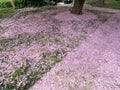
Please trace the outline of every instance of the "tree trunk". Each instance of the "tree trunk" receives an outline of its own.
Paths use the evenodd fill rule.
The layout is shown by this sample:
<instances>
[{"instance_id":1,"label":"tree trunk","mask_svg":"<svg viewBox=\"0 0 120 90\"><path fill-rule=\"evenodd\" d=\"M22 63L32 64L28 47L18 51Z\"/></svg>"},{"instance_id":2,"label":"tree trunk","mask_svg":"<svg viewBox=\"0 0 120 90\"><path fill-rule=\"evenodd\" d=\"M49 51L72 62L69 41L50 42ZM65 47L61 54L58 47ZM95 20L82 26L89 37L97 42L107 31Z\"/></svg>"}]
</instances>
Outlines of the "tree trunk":
<instances>
[{"instance_id":1,"label":"tree trunk","mask_svg":"<svg viewBox=\"0 0 120 90\"><path fill-rule=\"evenodd\" d=\"M71 11L71 13L76 14L81 14L82 12L82 10L85 0L75 0L74 3L74 5Z\"/></svg>"}]
</instances>

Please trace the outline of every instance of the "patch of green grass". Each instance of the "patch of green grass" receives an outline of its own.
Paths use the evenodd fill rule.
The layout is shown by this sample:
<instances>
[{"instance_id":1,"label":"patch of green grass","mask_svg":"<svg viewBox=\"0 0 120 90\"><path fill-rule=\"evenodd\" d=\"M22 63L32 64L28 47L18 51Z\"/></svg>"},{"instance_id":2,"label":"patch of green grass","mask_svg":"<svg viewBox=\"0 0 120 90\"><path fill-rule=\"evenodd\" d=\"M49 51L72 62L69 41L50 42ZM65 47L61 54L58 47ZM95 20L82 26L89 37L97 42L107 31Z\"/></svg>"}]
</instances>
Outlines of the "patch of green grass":
<instances>
[{"instance_id":1,"label":"patch of green grass","mask_svg":"<svg viewBox=\"0 0 120 90\"><path fill-rule=\"evenodd\" d=\"M26 16L34 13L38 13L43 12L49 10L54 10L52 9L57 10L58 8L59 7L51 6L45 6L38 8L34 10L26 11L20 12L18 16L16 17L19 18L21 16ZM56 13L54 13L50 16L55 15L56 15ZM46 15L45 14L45 16L46 16Z\"/></svg>"},{"instance_id":2,"label":"patch of green grass","mask_svg":"<svg viewBox=\"0 0 120 90\"><path fill-rule=\"evenodd\" d=\"M37 80L41 78L43 74L49 71L56 63L61 61L61 58L59 56L61 52L59 51L61 50L57 50L55 51L50 53L50 52L43 55L43 59L40 61L43 63L36 63L34 67L33 68L31 64L29 64L29 60L26 60L26 64L21 66L21 67L14 70L9 77L8 82L6 86L5 88L4 86L4 90L28 90Z\"/></svg>"},{"instance_id":3,"label":"patch of green grass","mask_svg":"<svg viewBox=\"0 0 120 90\"><path fill-rule=\"evenodd\" d=\"M68 43L67 46L68 48L72 48L72 49L76 46L74 44L70 43Z\"/></svg>"},{"instance_id":4,"label":"patch of green grass","mask_svg":"<svg viewBox=\"0 0 120 90\"><path fill-rule=\"evenodd\" d=\"M101 6L103 7L116 9L120 9L120 0L105 0L105 5ZM87 4L88 3L96 2L98 0L86 0Z\"/></svg>"},{"instance_id":5,"label":"patch of green grass","mask_svg":"<svg viewBox=\"0 0 120 90\"><path fill-rule=\"evenodd\" d=\"M21 67L13 71L10 76L8 83L5 88L5 90L13 90L14 89L19 90L23 90L20 88L23 88L22 84L20 87L16 85L20 82L18 80L17 82L18 78L22 77L20 78L23 78L23 76L21 76L27 74L28 70L30 67L29 63L28 65L24 66ZM24 90L25 90L25 89L24 88Z\"/></svg>"},{"instance_id":6,"label":"patch of green grass","mask_svg":"<svg viewBox=\"0 0 120 90\"><path fill-rule=\"evenodd\" d=\"M86 0L87 3L92 2L96 2L98 0Z\"/></svg>"},{"instance_id":7,"label":"patch of green grass","mask_svg":"<svg viewBox=\"0 0 120 90\"><path fill-rule=\"evenodd\" d=\"M11 7L9 0L0 0L0 7L2 8Z\"/></svg>"},{"instance_id":8,"label":"patch of green grass","mask_svg":"<svg viewBox=\"0 0 120 90\"><path fill-rule=\"evenodd\" d=\"M7 46L8 43L12 43L13 41L13 39L11 38L7 38L9 39L4 39L0 40L0 46L4 46L3 47Z\"/></svg>"},{"instance_id":9,"label":"patch of green grass","mask_svg":"<svg viewBox=\"0 0 120 90\"><path fill-rule=\"evenodd\" d=\"M101 23L105 23L111 16L113 13L111 12L106 12L95 10L88 10L86 11L91 12L97 16L97 19L90 20L89 23L91 25L93 25L96 21L100 21ZM107 14L111 15L108 17Z\"/></svg>"},{"instance_id":10,"label":"patch of green grass","mask_svg":"<svg viewBox=\"0 0 120 90\"><path fill-rule=\"evenodd\" d=\"M117 9L120 9L120 0L105 0L105 4L107 4L107 6L105 6L105 7Z\"/></svg>"},{"instance_id":11,"label":"patch of green grass","mask_svg":"<svg viewBox=\"0 0 120 90\"><path fill-rule=\"evenodd\" d=\"M6 17L10 15L15 11L11 6L9 0L0 0L0 18L2 18Z\"/></svg>"},{"instance_id":12,"label":"patch of green grass","mask_svg":"<svg viewBox=\"0 0 120 90\"><path fill-rule=\"evenodd\" d=\"M42 65L38 65L41 66L37 68L39 69L37 70L32 71L31 68L30 64L26 64L28 65L23 65L22 67L18 68L12 72L9 78L9 80L5 88L3 89L6 90L28 90L28 88L36 82L39 78L40 75L41 77L41 73Z\"/></svg>"},{"instance_id":13,"label":"patch of green grass","mask_svg":"<svg viewBox=\"0 0 120 90\"><path fill-rule=\"evenodd\" d=\"M51 58L54 62L55 63L62 61L61 60L61 58L59 56L60 52L59 51L55 51L51 56Z\"/></svg>"},{"instance_id":14,"label":"patch of green grass","mask_svg":"<svg viewBox=\"0 0 120 90\"><path fill-rule=\"evenodd\" d=\"M10 47L10 48L20 45L24 43L24 44L29 45L31 41L30 39L34 40L32 39L34 38L31 38L28 34L24 33L25 34L20 34L14 37L10 38L4 38L0 40L0 47L1 45L4 49Z\"/></svg>"},{"instance_id":15,"label":"patch of green grass","mask_svg":"<svg viewBox=\"0 0 120 90\"><path fill-rule=\"evenodd\" d=\"M4 18L8 16L11 16L14 12L15 10L12 8L0 8L0 18Z\"/></svg>"},{"instance_id":16,"label":"patch of green grass","mask_svg":"<svg viewBox=\"0 0 120 90\"><path fill-rule=\"evenodd\" d=\"M23 44L27 45L28 46L29 45L34 41L39 43L43 45L45 45L49 43L49 42L54 43L60 44L59 43L61 42L59 38L55 38L53 39L49 38L52 37L49 35L53 35L55 32L56 31L52 32L51 34L42 32L41 33L37 33L32 35L30 35L27 33L20 34L10 38L1 38L0 41L0 45L3 49L4 47L4 50L8 48L12 48L11 49L17 46L19 46Z\"/></svg>"}]
</instances>

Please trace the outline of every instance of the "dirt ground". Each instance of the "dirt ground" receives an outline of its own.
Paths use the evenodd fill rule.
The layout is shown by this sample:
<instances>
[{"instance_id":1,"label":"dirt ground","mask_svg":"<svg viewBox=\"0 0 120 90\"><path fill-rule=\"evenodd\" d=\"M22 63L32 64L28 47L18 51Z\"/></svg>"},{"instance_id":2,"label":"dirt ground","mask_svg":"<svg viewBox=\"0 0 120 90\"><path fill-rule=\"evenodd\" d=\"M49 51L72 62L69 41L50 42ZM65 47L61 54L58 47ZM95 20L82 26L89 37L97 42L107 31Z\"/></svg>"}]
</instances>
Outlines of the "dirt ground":
<instances>
[{"instance_id":1,"label":"dirt ground","mask_svg":"<svg viewBox=\"0 0 120 90\"><path fill-rule=\"evenodd\" d=\"M119 70L120 64L120 33L120 12L118 11L113 12L107 11L85 9L82 15L74 15L70 13L70 7L65 7L61 8L55 7L44 7L46 8L29 9L31 10L21 12L21 10L17 13L11 17L5 18L0 21L0 81L0 89L5 90L4 87L11 86L11 90L15 89L16 90L27 85L31 82L32 84L35 83L29 90L119 90L120 88L120 68ZM38 78L42 78L36 82L33 80L37 80Z\"/></svg>"}]
</instances>

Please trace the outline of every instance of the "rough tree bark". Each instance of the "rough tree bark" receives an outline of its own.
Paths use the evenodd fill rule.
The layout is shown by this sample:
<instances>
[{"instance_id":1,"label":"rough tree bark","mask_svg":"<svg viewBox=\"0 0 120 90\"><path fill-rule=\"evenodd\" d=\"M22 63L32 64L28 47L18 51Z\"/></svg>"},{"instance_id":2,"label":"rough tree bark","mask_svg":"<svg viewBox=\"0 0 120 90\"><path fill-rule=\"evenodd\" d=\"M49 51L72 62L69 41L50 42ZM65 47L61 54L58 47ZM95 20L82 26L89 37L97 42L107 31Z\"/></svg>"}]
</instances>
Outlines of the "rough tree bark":
<instances>
[{"instance_id":1,"label":"rough tree bark","mask_svg":"<svg viewBox=\"0 0 120 90\"><path fill-rule=\"evenodd\" d=\"M76 14L82 14L82 10L85 0L75 0L74 3L74 5L71 11L71 13Z\"/></svg>"}]
</instances>

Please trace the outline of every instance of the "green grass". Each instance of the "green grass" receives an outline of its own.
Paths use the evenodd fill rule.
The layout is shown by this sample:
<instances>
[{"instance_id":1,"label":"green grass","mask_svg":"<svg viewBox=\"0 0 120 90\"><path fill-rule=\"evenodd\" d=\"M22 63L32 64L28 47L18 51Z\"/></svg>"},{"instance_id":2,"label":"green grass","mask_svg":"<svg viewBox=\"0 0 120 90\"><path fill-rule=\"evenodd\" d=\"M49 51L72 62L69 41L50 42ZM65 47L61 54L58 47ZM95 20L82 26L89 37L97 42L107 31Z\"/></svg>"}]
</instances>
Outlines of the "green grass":
<instances>
[{"instance_id":1,"label":"green grass","mask_svg":"<svg viewBox=\"0 0 120 90\"><path fill-rule=\"evenodd\" d=\"M0 4L1 3L9 2L9 0L0 0Z\"/></svg>"},{"instance_id":2,"label":"green grass","mask_svg":"<svg viewBox=\"0 0 120 90\"><path fill-rule=\"evenodd\" d=\"M0 8L0 18L4 18L14 13L15 10L12 8Z\"/></svg>"},{"instance_id":3,"label":"green grass","mask_svg":"<svg viewBox=\"0 0 120 90\"><path fill-rule=\"evenodd\" d=\"M101 7L111 8L116 9L120 9L120 0L105 0L105 5ZM86 0L86 2L90 3L91 2L96 2L98 0Z\"/></svg>"},{"instance_id":4,"label":"green grass","mask_svg":"<svg viewBox=\"0 0 120 90\"><path fill-rule=\"evenodd\" d=\"M120 9L120 0L106 0L106 2L105 3L109 5L107 7L109 8Z\"/></svg>"},{"instance_id":5,"label":"green grass","mask_svg":"<svg viewBox=\"0 0 120 90\"><path fill-rule=\"evenodd\" d=\"M86 0L86 2L88 2L89 3L90 2L94 2L98 0Z\"/></svg>"},{"instance_id":6,"label":"green grass","mask_svg":"<svg viewBox=\"0 0 120 90\"><path fill-rule=\"evenodd\" d=\"M36 63L36 66L35 64L34 69L30 69L32 68L28 61L30 60L26 60L26 63L28 64L24 65L23 65L19 68L18 68L12 72L11 71L11 75L10 76L7 84L5 88L4 86L4 90L28 90L37 80L41 78L43 74L49 71L56 63L61 61L62 58L59 57L60 53L60 51L58 50L54 51L56 52L50 53L45 54L45 55L42 60L41 59L42 64ZM19 85L19 81L21 81L21 85ZM26 78L25 82L24 79L24 78Z\"/></svg>"},{"instance_id":7,"label":"green grass","mask_svg":"<svg viewBox=\"0 0 120 90\"><path fill-rule=\"evenodd\" d=\"M0 0L0 7L2 8L11 7L10 2L9 4L9 0Z\"/></svg>"},{"instance_id":8,"label":"green grass","mask_svg":"<svg viewBox=\"0 0 120 90\"><path fill-rule=\"evenodd\" d=\"M14 12L14 10L11 6L9 2L9 0L0 0L0 18L3 17L7 17L5 16Z\"/></svg>"}]
</instances>

